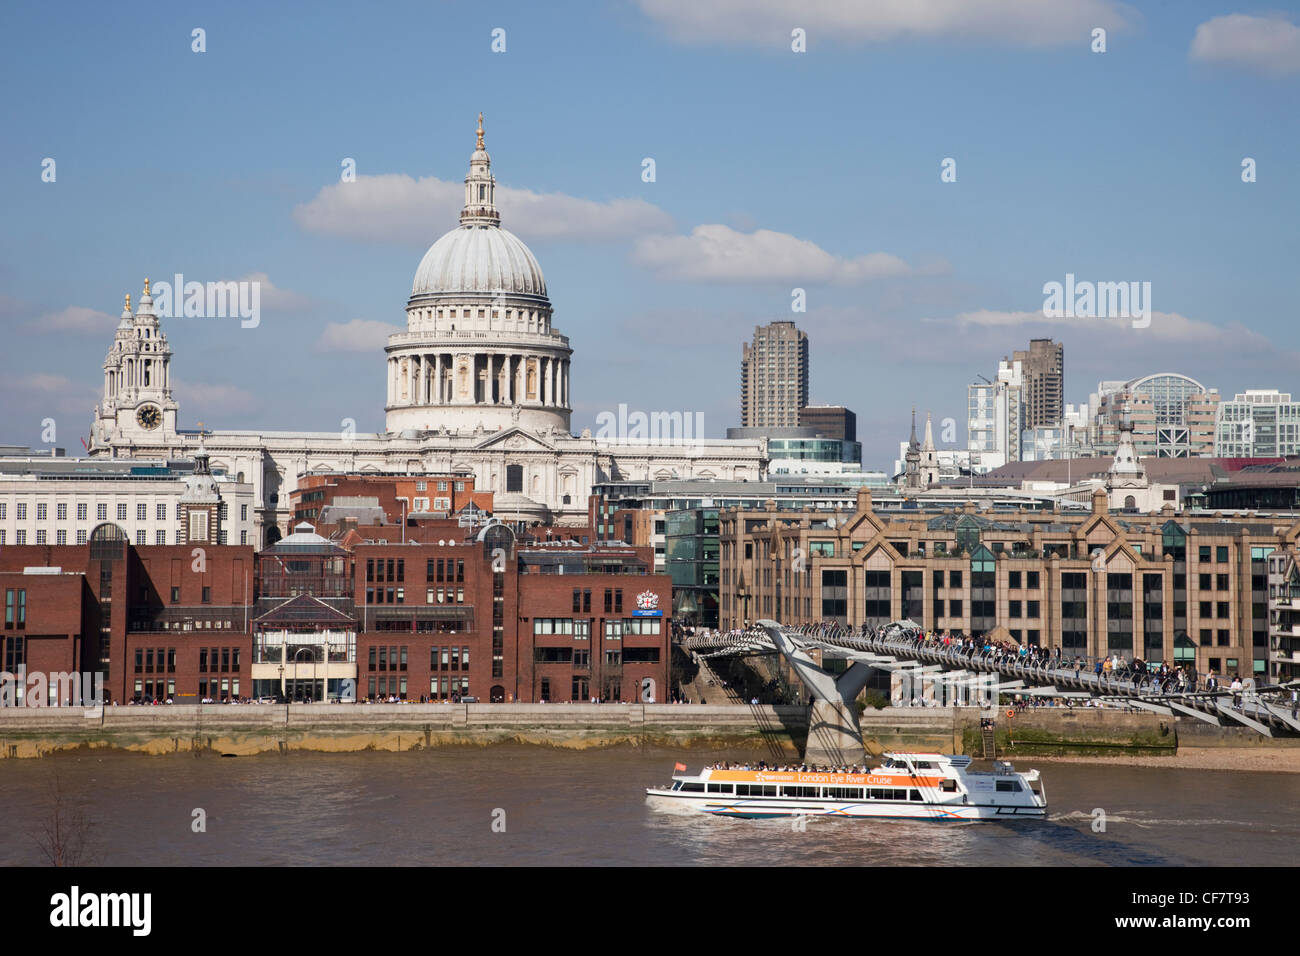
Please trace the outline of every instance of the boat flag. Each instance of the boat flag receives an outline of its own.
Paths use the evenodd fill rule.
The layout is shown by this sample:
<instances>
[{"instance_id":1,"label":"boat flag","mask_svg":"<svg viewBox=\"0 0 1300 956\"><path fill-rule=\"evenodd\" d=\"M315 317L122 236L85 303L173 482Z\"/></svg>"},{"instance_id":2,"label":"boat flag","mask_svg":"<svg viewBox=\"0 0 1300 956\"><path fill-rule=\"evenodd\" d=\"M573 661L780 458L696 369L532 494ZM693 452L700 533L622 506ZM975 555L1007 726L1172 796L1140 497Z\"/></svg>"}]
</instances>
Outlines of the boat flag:
<instances>
[{"instance_id":1,"label":"boat flag","mask_svg":"<svg viewBox=\"0 0 1300 956\"><path fill-rule=\"evenodd\" d=\"M675 763L673 770L683 772L687 770L686 764L679 763Z\"/></svg>"}]
</instances>

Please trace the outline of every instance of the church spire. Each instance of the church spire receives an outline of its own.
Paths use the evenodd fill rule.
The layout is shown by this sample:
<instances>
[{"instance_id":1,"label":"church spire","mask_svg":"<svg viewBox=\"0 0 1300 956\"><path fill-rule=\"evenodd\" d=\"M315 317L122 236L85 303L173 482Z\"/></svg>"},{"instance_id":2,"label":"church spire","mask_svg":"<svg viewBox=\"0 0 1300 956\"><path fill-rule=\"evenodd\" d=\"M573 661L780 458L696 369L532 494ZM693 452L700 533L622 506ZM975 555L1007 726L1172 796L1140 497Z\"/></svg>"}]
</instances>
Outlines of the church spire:
<instances>
[{"instance_id":1,"label":"church spire","mask_svg":"<svg viewBox=\"0 0 1300 956\"><path fill-rule=\"evenodd\" d=\"M916 410L914 406L912 410L911 432L909 444L909 447L914 449L919 447L916 430Z\"/></svg>"},{"instance_id":2,"label":"church spire","mask_svg":"<svg viewBox=\"0 0 1300 956\"><path fill-rule=\"evenodd\" d=\"M922 450L927 451L935 451L932 432L932 415L928 410L925 427L925 435Z\"/></svg>"},{"instance_id":3,"label":"church spire","mask_svg":"<svg viewBox=\"0 0 1300 956\"><path fill-rule=\"evenodd\" d=\"M480 111L475 152L471 156L469 173L465 180L465 203L460 218L461 225L486 226L500 226L500 217L495 205L495 181L490 168L491 161L484 144L483 115Z\"/></svg>"}]
</instances>

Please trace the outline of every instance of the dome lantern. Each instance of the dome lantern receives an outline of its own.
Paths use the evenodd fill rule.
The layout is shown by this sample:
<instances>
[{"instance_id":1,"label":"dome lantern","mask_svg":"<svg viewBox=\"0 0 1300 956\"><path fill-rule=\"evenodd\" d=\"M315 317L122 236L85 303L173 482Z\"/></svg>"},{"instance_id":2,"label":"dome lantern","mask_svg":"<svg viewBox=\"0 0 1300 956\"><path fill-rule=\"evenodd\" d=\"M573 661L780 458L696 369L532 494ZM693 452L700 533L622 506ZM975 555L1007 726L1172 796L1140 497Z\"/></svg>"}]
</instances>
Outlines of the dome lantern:
<instances>
[{"instance_id":1,"label":"dome lantern","mask_svg":"<svg viewBox=\"0 0 1300 956\"><path fill-rule=\"evenodd\" d=\"M476 147L471 157L470 170L465 180L465 203L459 221L463 225L500 226L500 216L495 205L495 181L490 169L491 161L484 144L483 115L480 111Z\"/></svg>"}]
</instances>

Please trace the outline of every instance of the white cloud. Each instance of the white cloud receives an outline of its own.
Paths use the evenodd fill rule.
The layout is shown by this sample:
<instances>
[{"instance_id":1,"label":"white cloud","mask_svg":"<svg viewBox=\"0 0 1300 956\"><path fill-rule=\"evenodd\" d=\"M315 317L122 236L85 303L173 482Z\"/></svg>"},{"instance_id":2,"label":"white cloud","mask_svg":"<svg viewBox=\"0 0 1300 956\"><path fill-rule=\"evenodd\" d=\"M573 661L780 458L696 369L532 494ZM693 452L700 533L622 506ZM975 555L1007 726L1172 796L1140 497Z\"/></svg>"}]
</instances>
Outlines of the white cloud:
<instances>
[{"instance_id":1,"label":"white cloud","mask_svg":"<svg viewBox=\"0 0 1300 956\"><path fill-rule=\"evenodd\" d=\"M417 180L401 173L358 177L355 182L326 185L311 201L296 206L293 214L301 229L323 235L426 246L455 224L464 200L463 184L425 176ZM503 225L530 240L569 239L596 241L636 236L673 227L670 215L642 199L617 199L599 202L557 193L543 193L498 186L497 204L502 213Z\"/></svg>"},{"instance_id":2,"label":"white cloud","mask_svg":"<svg viewBox=\"0 0 1300 956\"><path fill-rule=\"evenodd\" d=\"M307 295L276 287L271 281L267 273L257 272L242 276L239 281L260 282L259 302L260 307L280 311L302 311L311 307L312 299Z\"/></svg>"},{"instance_id":3,"label":"white cloud","mask_svg":"<svg viewBox=\"0 0 1300 956\"><path fill-rule=\"evenodd\" d=\"M345 323L328 323L324 328L321 335L315 344L316 352L357 352L371 354L376 354L384 348L388 336L402 330L397 326L375 320L355 319Z\"/></svg>"},{"instance_id":4,"label":"white cloud","mask_svg":"<svg viewBox=\"0 0 1300 956\"><path fill-rule=\"evenodd\" d=\"M984 310L960 313L955 317L955 321L962 326L1012 326L1026 323L1050 321L1040 312L1015 312L991 310Z\"/></svg>"},{"instance_id":5,"label":"white cloud","mask_svg":"<svg viewBox=\"0 0 1300 956\"><path fill-rule=\"evenodd\" d=\"M252 410L260 406L256 396L237 386L226 384L210 384L178 381L175 386L176 398L180 405L191 413L204 416L244 412Z\"/></svg>"},{"instance_id":6,"label":"white cloud","mask_svg":"<svg viewBox=\"0 0 1300 956\"><path fill-rule=\"evenodd\" d=\"M7 422L12 425L24 424L39 431L44 418L55 417L58 437L57 444L76 443L71 437L90 422L92 408L101 397L100 390L93 382L77 381L61 374L44 372L31 372L23 375L0 376L0 392L6 396L1 404L5 409Z\"/></svg>"},{"instance_id":7,"label":"white cloud","mask_svg":"<svg viewBox=\"0 0 1300 956\"><path fill-rule=\"evenodd\" d=\"M1258 17L1241 14L1232 14L1214 18L1198 26L1188 54L1193 59L1226 63L1275 75L1300 71L1300 28L1278 15Z\"/></svg>"},{"instance_id":8,"label":"white cloud","mask_svg":"<svg viewBox=\"0 0 1300 956\"><path fill-rule=\"evenodd\" d=\"M83 382L75 382L60 374L36 372L9 379L9 383L14 389L42 395L59 395L75 390L85 390L89 387Z\"/></svg>"},{"instance_id":9,"label":"white cloud","mask_svg":"<svg viewBox=\"0 0 1300 956\"><path fill-rule=\"evenodd\" d=\"M899 257L879 252L848 259L833 255L810 241L770 230L742 233L720 223L696 226L689 236L654 235L638 240L633 253L634 261L657 272L662 278L689 281L718 282L820 282L859 283L875 279L912 274L914 270Z\"/></svg>"},{"instance_id":10,"label":"white cloud","mask_svg":"<svg viewBox=\"0 0 1300 956\"><path fill-rule=\"evenodd\" d=\"M72 332L104 333L110 334L117 320L116 316L83 306L68 306L60 310L46 313L35 320L23 326L26 331L41 333Z\"/></svg>"},{"instance_id":11,"label":"white cloud","mask_svg":"<svg viewBox=\"0 0 1300 956\"><path fill-rule=\"evenodd\" d=\"M1128 5L1112 0L878 0L851 2L840 0L697 0L637 0L643 13L661 25L674 40L690 43L714 42L761 45L788 51L794 27L806 29L810 50L820 41L874 43L909 38L991 41L1013 46L1039 46L1075 44L1086 51L1093 27L1121 30L1135 22L1138 16Z\"/></svg>"},{"instance_id":12,"label":"white cloud","mask_svg":"<svg viewBox=\"0 0 1300 956\"><path fill-rule=\"evenodd\" d=\"M1154 311L1149 316L1150 326L1134 328L1132 318L1121 317L1099 318L1046 318L1042 312L978 310L957 314L953 320L960 329L1020 326L1034 326L1025 334L1048 334L1058 338L1065 334L1113 337L1123 337L1128 344L1124 348L1152 345L1168 348L1181 346L1191 349L1211 349L1234 355L1262 354L1275 351L1276 347L1268 338L1238 323L1220 326L1174 313Z\"/></svg>"}]
</instances>

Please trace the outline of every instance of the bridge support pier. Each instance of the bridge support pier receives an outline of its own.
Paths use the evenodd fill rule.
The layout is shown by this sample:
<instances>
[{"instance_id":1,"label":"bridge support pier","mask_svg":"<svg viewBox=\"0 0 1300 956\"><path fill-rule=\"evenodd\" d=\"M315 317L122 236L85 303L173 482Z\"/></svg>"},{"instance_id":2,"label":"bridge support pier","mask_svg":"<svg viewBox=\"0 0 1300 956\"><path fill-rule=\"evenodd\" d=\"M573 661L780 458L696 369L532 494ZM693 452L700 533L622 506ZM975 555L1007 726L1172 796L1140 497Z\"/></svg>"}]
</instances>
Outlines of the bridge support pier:
<instances>
[{"instance_id":1,"label":"bridge support pier","mask_svg":"<svg viewBox=\"0 0 1300 956\"><path fill-rule=\"evenodd\" d=\"M812 703L809 718L809 729L804 758L806 763L828 766L855 765L865 762L865 750L862 739L856 704L852 702L835 702L817 699Z\"/></svg>"}]
</instances>

